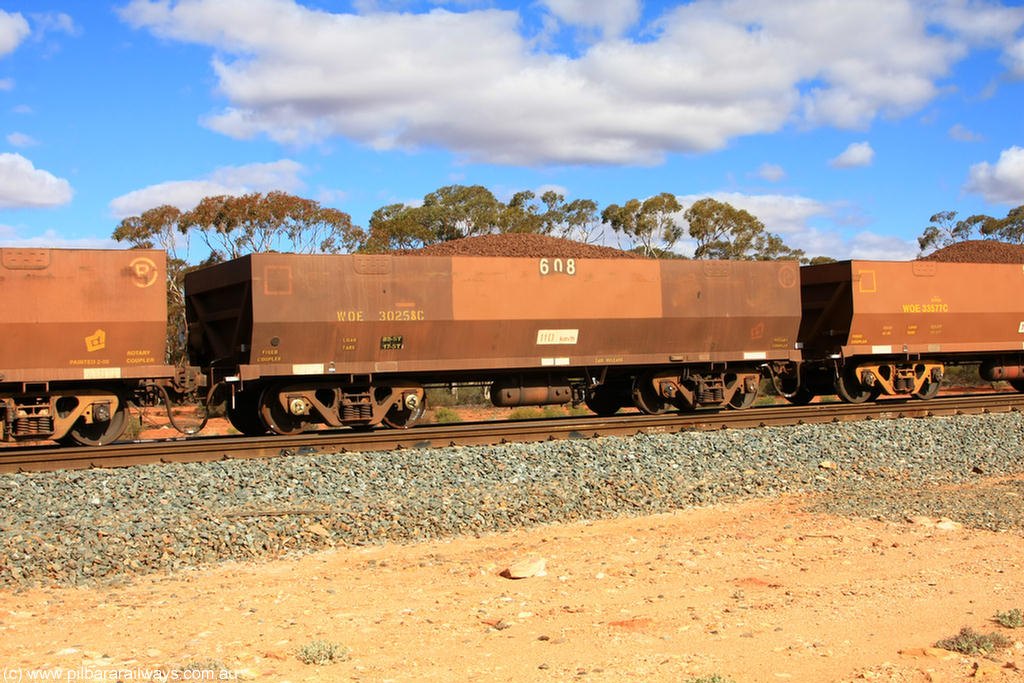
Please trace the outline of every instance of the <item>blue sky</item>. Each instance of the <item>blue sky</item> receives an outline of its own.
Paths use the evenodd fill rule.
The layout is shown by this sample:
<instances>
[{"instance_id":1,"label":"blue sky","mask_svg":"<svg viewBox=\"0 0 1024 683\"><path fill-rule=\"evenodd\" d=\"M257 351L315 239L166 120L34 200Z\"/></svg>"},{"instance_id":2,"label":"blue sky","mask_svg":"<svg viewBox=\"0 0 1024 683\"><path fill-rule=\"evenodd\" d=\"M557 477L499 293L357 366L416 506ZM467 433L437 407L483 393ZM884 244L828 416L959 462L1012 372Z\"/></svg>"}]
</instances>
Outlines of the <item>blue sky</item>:
<instances>
[{"instance_id":1,"label":"blue sky","mask_svg":"<svg viewBox=\"0 0 1024 683\"><path fill-rule=\"evenodd\" d=\"M940 209L1000 216L1024 202L1024 14L1022 3L963 0L696 0L687 3L628 0L352 0L347 2L279 0L29 0L0 3L0 246L113 247L110 235L121 218L167 202L187 210L205 195L281 189L342 209L364 227L374 209L393 202L413 203L444 184L482 184L506 200L516 191L552 189L607 205L670 191L686 203L708 195L752 211L792 246L837 258L913 258L917 237Z\"/></svg>"}]
</instances>

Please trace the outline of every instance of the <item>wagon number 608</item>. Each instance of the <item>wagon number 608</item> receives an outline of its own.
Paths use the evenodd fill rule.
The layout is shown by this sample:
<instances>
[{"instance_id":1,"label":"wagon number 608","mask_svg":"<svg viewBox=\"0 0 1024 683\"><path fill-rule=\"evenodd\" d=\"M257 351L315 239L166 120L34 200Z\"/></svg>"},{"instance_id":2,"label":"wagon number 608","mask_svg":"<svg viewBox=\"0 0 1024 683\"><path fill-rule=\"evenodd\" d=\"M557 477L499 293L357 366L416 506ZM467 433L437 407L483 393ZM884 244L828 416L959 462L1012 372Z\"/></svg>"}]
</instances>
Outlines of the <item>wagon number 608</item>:
<instances>
[{"instance_id":1,"label":"wagon number 608","mask_svg":"<svg viewBox=\"0 0 1024 683\"><path fill-rule=\"evenodd\" d=\"M575 260L571 258L566 259L556 258L552 259L546 258L541 258L539 264L539 269L540 275L545 276L551 274L563 273L569 275L576 275L576 270Z\"/></svg>"}]
</instances>

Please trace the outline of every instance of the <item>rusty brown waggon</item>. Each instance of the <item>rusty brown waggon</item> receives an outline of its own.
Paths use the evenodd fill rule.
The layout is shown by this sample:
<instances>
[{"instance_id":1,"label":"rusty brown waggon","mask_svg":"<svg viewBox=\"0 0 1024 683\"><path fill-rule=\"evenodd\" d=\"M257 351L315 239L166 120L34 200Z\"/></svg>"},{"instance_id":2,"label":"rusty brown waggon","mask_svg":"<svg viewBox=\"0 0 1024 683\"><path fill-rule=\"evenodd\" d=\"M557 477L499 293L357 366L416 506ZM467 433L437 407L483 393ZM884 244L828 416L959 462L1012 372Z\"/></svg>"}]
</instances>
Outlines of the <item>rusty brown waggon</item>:
<instances>
[{"instance_id":1,"label":"rusty brown waggon","mask_svg":"<svg viewBox=\"0 0 1024 683\"><path fill-rule=\"evenodd\" d=\"M0 439L7 441L54 439L71 444L106 445L120 436L126 424L127 404L132 392L153 380L171 379L176 369L165 364L167 322L166 255L160 250L82 250L31 248L4 248L0 250L0 327Z\"/></svg>"},{"instance_id":2,"label":"rusty brown waggon","mask_svg":"<svg viewBox=\"0 0 1024 683\"><path fill-rule=\"evenodd\" d=\"M931 261L892 262L854 260L801 268L802 318L799 336L804 356L802 387L795 397L800 402L819 394L837 393L845 402L860 402L886 395L906 394L925 399L937 394L947 364L978 363L983 380L1008 380L1016 389L1024 392L1024 264L954 263Z\"/></svg>"},{"instance_id":3,"label":"rusty brown waggon","mask_svg":"<svg viewBox=\"0 0 1024 683\"><path fill-rule=\"evenodd\" d=\"M295 433L314 424L368 426L382 422L398 428L412 425L424 412L424 386L454 382L486 383L495 405L508 406L583 402L602 415L632 404L649 413L711 405L747 408L756 398L763 365L798 361L796 342L800 311L798 265L793 262L739 262L678 260L429 256L254 254L188 274L186 288L191 362L209 371L211 381L232 384L229 418L243 433Z\"/></svg>"}]
</instances>

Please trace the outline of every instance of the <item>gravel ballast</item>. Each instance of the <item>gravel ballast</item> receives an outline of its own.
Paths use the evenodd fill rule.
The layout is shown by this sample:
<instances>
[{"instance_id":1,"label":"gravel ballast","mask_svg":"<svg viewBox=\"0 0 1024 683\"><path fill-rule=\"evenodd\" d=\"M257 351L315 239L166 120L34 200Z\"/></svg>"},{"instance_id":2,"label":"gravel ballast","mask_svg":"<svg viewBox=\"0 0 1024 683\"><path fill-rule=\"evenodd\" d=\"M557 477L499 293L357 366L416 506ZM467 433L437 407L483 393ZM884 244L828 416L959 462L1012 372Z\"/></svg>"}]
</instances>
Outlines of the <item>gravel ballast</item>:
<instances>
[{"instance_id":1,"label":"gravel ballast","mask_svg":"<svg viewBox=\"0 0 1024 683\"><path fill-rule=\"evenodd\" d=\"M328 455L9 475L0 476L0 584L77 584L233 559L254 559L337 546L409 541L508 530L546 523L650 514L707 504L796 492L817 493L814 505L823 511L900 520L909 515L944 515L966 525L995 530L1024 530L1024 488L1011 479L997 489L980 489L981 501L967 493L943 494L940 489L1022 472L1024 415L1010 414L877 421L504 445Z\"/></svg>"}]
</instances>

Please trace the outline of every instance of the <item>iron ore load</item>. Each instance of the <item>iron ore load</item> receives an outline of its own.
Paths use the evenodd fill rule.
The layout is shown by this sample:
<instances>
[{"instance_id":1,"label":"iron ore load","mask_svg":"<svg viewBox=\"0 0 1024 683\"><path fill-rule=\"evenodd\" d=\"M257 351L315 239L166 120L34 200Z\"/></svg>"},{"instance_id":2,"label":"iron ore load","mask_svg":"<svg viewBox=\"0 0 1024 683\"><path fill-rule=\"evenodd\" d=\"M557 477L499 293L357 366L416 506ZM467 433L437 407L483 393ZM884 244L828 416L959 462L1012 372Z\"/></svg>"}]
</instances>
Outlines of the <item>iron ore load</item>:
<instances>
[{"instance_id":1,"label":"iron ore load","mask_svg":"<svg viewBox=\"0 0 1024 683\"><path fill-rule=\"evenodd\" d=\"M424 385L454 382L487 383L495 406L516 406L582 402L601 415L631 404L648 413L708 406L748 407L755 400L764 365L795 363L800 310L799 273L796 263L537 257L254 254L188 274L186 284L191 363L209 370L209 381L230 384L229 419L243 433L295 434L316 425L368 427L382 423L397 428L412 426L424 413Z\"/></svg>"},{"instance_id":2,"label":"iron ore load","mask_svg":"<svg viewBox=\"0 0 1024 683\"><path fill-rule=\"evenodd\" d=\"M0 439L7 441L51 439L70 445L104 445L118 438L126 427L128 401L149 402L157 388L175 385L176 368L164 364L167 328L166 257L162 250L83 250L0 248L0 318L4 339L0 349Z\"/></svg>"}]
</instances>

